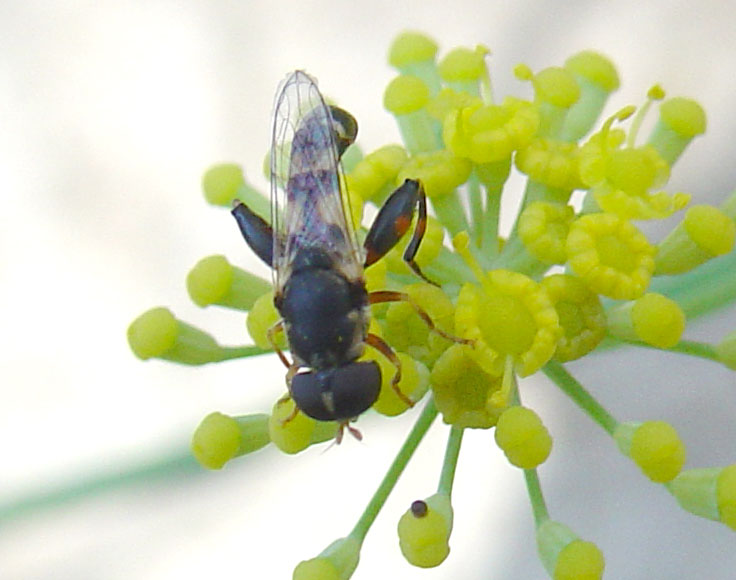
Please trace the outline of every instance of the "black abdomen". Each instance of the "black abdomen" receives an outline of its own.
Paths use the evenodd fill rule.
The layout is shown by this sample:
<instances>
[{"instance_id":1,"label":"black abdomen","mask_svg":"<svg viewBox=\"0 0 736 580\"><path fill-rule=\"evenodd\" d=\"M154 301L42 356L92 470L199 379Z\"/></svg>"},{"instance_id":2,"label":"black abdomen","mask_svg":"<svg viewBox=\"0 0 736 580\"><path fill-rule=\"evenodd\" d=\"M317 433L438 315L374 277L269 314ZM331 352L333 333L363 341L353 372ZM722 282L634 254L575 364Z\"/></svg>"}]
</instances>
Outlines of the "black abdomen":
<instances>
[{"instance_id":1,"label":"black abdomen","mask_svg":"<svg viewBox=\"0 0 736 580\"><path fill-rule=\"evenodd\" d=\"M317 369L344 364L353 360L359 356L365 335L366 320L364 312L367 302L367 293L362 282L349 282L338 270L319 267L307 267L293 272L276 304L286 324L287 334L292 353L307 366Z\"/></svg>"}]
</instances>

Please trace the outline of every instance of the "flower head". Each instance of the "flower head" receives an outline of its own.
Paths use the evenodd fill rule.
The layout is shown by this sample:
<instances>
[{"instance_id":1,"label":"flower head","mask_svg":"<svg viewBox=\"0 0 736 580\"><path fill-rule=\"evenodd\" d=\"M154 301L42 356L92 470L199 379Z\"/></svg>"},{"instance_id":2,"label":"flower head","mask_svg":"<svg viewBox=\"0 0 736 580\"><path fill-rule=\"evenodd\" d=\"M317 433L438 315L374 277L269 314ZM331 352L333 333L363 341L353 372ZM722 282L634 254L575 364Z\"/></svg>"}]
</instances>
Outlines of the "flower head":
<instances>
[{"instance_id":1,"label":"flower head","mask_svg":"<svg viewBox=\"0 0 736 580\"><path fill-rule=\"evenodd\" d=\"M452 488L464 429L495 429L493 438L512 464L524 470L540 557L551 578L562 580L600 579L605 566L601 550L549 516L536 467L554 459L553 436L535 410L522 405L523 378L541 372L614 440L650 481L663 484L684 509L736 529L736 466L684 470L687 451L674 426L662 421L618 421L562 364L589 357L604 346L665 349L711 360L736 370L736 332L711 345L684 339L688 319L733 297L733 259L705 284L687 274L716 257L732 254L736 236L736 193L721 206L691 205L666 237L656 244L635 221L664 219L687 208L691 195L661 191L687 145L707 128L703 108L691 98L666 99L662 87L652 86L642 107L628 106L601 120L606 101L621 81L614 65L602 54L586 50L536 73L522 63L514 72L534 94L493 98L487 47L457 47L438 59L438 43L420 32L405 32L392 43L388 61L399 72L383 92L383 106L395 117L403 144L387 144L363 155L355 146L339 152L346 172L336 207L351 206L352 215L334 216L310 197L313 214L288 218L319 230L285 268L282 245L303 241L293 231L268 230L269 201L246 180L238 164L220 164L207 171L202 183L207 201L221 207L239 198L251 211L247 216L263 248L273 246L278 288L215 255L199 260L185 281L194 304L248 312L246 326L254 346L226 347L161 306L143 313L128 328L128 341L136 357L197 365L275 351L286 366L286 384L308 385L328 413L336 409L335 392L355 394L386 421L417 405L422 407L415 424L354 529L313 558L298 563L293 578L347 580L357 567L363 540L406 464L439 413L449 435L436 492L423 493L398 520L399 550L413 566L436 567L448 558L453 521ZM219 413L208 414L192 436L192 453L205 468L219 469L232 460L270 444L290 455L341 436L345 429L360 437L349 416L332 414L339 421L319 421L307 415L287 393L276 400L270 412L233 417ZM286 281L297 272L319 272L344 281L352 302L344 321L331 315L338 307L326 301L314 337L347 323L352 332L336 332L335 345L297 345L302 336L290 331L298 315L284 309ZM305 153L286 144L279 148L274 184L287 190L292 202L315 192L289 184L289 163L310 166L309 177L322 176L325 168L305 162ZM334 247L348 238L335 223L352 221L357 235L379 259L363 272L351 257L349 267L332 258ZM407 179L421 182L413 208L397 207L393 191ZM636 143L645 114L657 105L660 116L648 138ZM501 203L519 208L509 233L500 235ZM523 192L515 192L508 179L513 166L527 179ZM329 129L344 139L339 110L332 108ZM374 230L366 218L382 207L389 207ZM315 308L314 293L305 293L300 307ZM678 293L676 288L697 285L694 292ZM360 256L361 248L350 246L351 256Z\"/></svg>"}]
</instances>

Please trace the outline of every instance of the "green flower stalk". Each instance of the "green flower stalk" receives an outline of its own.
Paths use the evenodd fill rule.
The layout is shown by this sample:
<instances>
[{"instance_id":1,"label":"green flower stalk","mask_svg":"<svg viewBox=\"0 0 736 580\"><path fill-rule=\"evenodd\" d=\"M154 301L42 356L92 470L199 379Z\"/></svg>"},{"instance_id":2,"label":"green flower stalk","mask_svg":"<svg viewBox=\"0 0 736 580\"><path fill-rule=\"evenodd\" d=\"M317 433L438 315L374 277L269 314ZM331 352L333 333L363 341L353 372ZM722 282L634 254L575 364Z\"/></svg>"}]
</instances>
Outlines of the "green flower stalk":
<instances>
[{"instance_id":1,"label":"green flower stalk","mask_svg":"<svg viewBox=\"0 0 736 580\"><path fill-rule=\"evenodd\" d=\"M607 116L603 110L621 80L610 59L586 50L536 73L523 63L514 70L528 92L496 98L492 90L487 47L457 47L438 59L438 43L420 32L400 34L389 49L389 61L399 72L382 94L385 108L395 117L403 143L385 145L363 155L355 146L344 153L345 186L359 237L365 234L364 207L379 208L404 179L421 180L431 208L428 220L413 219L426 231L414 259L432 284L418 278L402 259L410 234L363 274L368 293L386 291L371 306L365 348L356 360L381 371L381 388L372 409L386 421L418 404L424 408L354 528L315 557L297 564L293 578L347 580L357 568L363 541L399 477L438 415L449 436L444 458L435 458L440 475L437 491L413 502L403 515L396 514L400 551L413 566L434 567L452 559L450 541L454 523L452 487L465 429L494 430L494 442L525 477L541 560L551 579L564 580L601 579L605 563L601 550L549 516L536 467L555 460L552 434L534 409L522 406L519 379L543 373L633 461L651 482L662 484L685 510L736 529L736 471L734 466L686 469L686 448L673 425L654 419L642 420L633 407L621 420L613 416L571 373L564 363L585 358L596 364L595 351L620 345L667 350L736 368L736 331L711 343L686 340L688 321L735 298L733 265L736 236L736 194L732 193L719 208L690 201L699 193L663 192L674 166L692 140L706 130L706 114L696 101L682 97L668 98L657 84L649 90L641 107L626 106ZM289 366L289 343L276 329L280 318L270 283L234 266L223 255L204 257L188 274L185 284L195 305L215 305L248 315L245 326L254 346L222 347L207 333L181 321L165 308L155 308L139 316L128 328L129 345L137 357L195 365L274 352ZM215 412L206 416L192 437L192 452L203 466L213 470L270 444L289 455L340 437L345 426L308 417L288 393L275 395L270 411L234 417ZM202 181L207 202L228 207L236 197L266 220L270 214L268 198L247 183L239 166L224 163L210 168ZM501 202L521 195L520 209L507 238L498 236ZM640 222L674 216L675 225L662 241L651 240ZM648 137L638 138L644 119L655 108L660 116ZM507 183L512 166L527 179L523 190L516 192ZM275 152L284 164L291 159L284 150ZM400 302L384 303L387 295L401 296Z\"/></svg>"}]
</instances>

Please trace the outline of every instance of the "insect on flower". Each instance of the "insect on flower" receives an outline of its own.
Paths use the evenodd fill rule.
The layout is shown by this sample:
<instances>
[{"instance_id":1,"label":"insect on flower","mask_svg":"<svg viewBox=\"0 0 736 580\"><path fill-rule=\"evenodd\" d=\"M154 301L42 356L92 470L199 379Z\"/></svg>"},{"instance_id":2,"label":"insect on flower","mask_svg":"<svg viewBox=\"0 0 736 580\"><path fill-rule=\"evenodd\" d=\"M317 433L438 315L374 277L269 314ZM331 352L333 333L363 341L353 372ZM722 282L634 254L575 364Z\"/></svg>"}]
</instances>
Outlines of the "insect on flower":
<instances>
[{"instance_id":1,"label":"insect on flower","mask_svg":"<svg viewBox=\"0 0 736 580\"><path fill-rule=\"evenodd\" d=\"M301 71L295 71L283 81L276 96L271 149L271 226L236 199L232 212L248 245L273 271L274 303L282 318L269 330L268 337L281 360L287 367L286 384L297 409L319 421L336 421L341 425L336 438L339 443L344 427L360 440L361 434L348 424L372 405L378 397L381 385L381 370L375 361L357 361L367 344L384 354L396 368L391 386L407 405L414 405L397 387L402 373L399 358L381 338L368 332L371 303L410 300L405 293L390 291L366 292L363 269L378 260L394 247L411 225L415 209L420 209L415 229L403 257L416 274L428 281L414 260L426 227L427 213L425 195L420 181L408 179L388 198L376 217L361 248L350 218L348 197L344 192L340 157L357 136L357 122L347 111L326 104L313 78ZM289 361L274 343L275 332L286 332L293 361ZM414 305L421 318L434 330L445 336L422 310Z\"/></svg>"}]
</instances>

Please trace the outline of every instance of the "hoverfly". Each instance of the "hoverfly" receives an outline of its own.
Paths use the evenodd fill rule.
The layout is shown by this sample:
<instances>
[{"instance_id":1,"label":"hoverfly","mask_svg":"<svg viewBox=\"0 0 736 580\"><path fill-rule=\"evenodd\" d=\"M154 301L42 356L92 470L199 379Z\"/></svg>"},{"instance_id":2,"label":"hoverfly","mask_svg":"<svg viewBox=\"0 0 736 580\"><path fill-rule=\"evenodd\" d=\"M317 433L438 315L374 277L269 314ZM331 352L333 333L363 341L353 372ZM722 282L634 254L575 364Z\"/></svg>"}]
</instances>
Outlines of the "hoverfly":
<instances>
[{"instance_id":1,"label":"hoverfly","mask_svg":"<svg viewBox=\"0 0 736 580\"><path fill-rule=\"evenodd\" d=\"M414 405L397 387L402 371L398 357L381 338L368 332L371 303L409 300L407 295L393 291L367 292L362 270L386 254L409 229L416 207L419 211L415 230L404 254L404 260L420 276L429 282L413 260L426 229L427 213L424 191L419 181L407 180L389 197L378 213L361 248L352 224L346 193L342 188L341 156L357 136L357 122L348 112L325 103L314 79L302 71L295 71L282 82L276 95L271 148L271 226L236 199L232 213L247 244L273 271L275 305L282 318L269 332L269 339L288 370L286 380L289 393L298 410L315 419L339 422L338 443L345 427L360 440L360 433L348 424L371 406L378 397L381 384L381 370L375 361L357 361L367 344L383 353L397 369L391 383L394 389L408 405ZM275 344L274 334L285 331L293 361L289 361ZM434 326L426 314L414 306L432 330Z\"/></svg>"}]
</instances>

